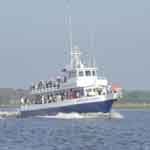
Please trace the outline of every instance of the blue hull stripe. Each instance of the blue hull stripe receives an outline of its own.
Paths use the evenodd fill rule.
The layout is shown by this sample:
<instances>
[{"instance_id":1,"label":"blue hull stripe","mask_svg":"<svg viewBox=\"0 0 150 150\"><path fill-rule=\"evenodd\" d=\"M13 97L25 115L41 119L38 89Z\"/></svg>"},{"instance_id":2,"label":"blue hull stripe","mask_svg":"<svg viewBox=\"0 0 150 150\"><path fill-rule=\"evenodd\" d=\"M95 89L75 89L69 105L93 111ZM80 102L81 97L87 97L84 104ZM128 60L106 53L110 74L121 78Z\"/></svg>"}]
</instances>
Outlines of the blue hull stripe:
<instances>
[{"instance_id":1,"label":"blue hull stripe","mask_svg":"<svg viewBox=\"0 0 150 150\"><path fill-rule=\"evenodd\" d=\"M21 111L21 117L37 116L40 115L40 116L47 115L55 115L59 112L66 113L76 112L81 113L98 112L101 112L106 113L110 112L110 111L112 107L112 103L113 105L114 100L107 100L109 101L99 102L87 103L79 104L68 106L55 108L51 108L41 109L29 111Z\"/></svg>"}]
</instances>

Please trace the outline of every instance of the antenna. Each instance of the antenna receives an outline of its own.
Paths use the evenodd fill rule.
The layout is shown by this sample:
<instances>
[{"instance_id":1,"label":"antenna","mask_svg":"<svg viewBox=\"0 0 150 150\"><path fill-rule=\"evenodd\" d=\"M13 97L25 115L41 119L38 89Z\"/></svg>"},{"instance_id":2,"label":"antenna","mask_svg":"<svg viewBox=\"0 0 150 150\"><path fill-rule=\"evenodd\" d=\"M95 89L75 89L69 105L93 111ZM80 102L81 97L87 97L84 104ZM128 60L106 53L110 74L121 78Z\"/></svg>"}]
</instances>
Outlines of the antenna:
<instances>
[{"instance_id":1,"label":"antenna","mask_svg":"<svg viewBox=\"0 0 150 150\"><path fill-rule=\"evenodd\" d=\"M92 67L94 67L95 69L96 65L95 56L94 58L93 56L92 61Z\"/></svg>"},{"instance_id":2,"label":"antenna","mask_svg":"<svg viewBox=\"0 0 150 150\"><path fill-rule=\"evenodd\" d=\"M105 75L104 69L104 65L102 65L101 68L101 76L104 77Z\"/></svg>"},{"instance_id":3,"label":"antenna","mask_svg":"<svg viewBox=\"0 0 150 150\"><path fill-rule=\"evenodd\" d=\"M75 69L76 68L81 67L82 63L81 64L81 60L80 58L81 54L80 50L77 46L73 47L73 39L72 24L72 18L70 14L70 2L72 1L68 0L66 1L67 3L67 9L69 10L68 12L69 14L67 18L68 18L69 31L69 35L70 49L70 65L71 69Z\"/></svg>"},{"instance_id":4,"label":"antenna","mask_svg":"<svg viewBox=\"0 0 150 150\"><path fill-rule=\"evenodd\" d=\"M72 19L70 15L69 17L69 35L70 45L70 49L72 53L73 43L72 30Z\"/></svg>"},{"instance_id":5,"label":"antenna","mask_svg":"<svg viewBox=\"0 0 150 150\"><path fill-rule=\"evenodd\" d=\"M66 0L66 3L69 16L68 14L67 17L67 22L69 30L69 38L70 52L70 59L71 63L70 61L72 67L73 61L73 57L72 59L73 55L73 39L72 26L72 18L70 14L70 0Z\"/></svg>"}]
</instances>

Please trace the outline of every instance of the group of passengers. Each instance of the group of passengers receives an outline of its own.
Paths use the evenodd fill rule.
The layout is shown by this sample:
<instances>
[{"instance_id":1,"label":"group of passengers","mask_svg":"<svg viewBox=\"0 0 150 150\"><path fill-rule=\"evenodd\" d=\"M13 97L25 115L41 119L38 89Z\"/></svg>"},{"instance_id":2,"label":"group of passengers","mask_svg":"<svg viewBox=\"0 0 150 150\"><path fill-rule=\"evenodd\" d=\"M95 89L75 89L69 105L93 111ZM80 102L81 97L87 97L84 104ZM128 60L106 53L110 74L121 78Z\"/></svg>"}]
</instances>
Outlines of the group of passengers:
<instances>
[{"instance_id":1,"label":"group of passengers","mask_svg":"<svg viewBox=\"0 0 150 150\"><path fill-rule=\"evenodd\" d=\"M111 87L112 86L106 86L108 87L94 88L90 88L86 90L86 94L87 93L86 95L89 97L90 96L105 95L110 94L110 93L114 93L117 91L113 91Z\"/></svg>"},{"instance_id":2,"label":"group of passengers","mask_svg":"<svg viewBox=\"0 0 150 150\"><path fill-rule=\"evenodd\" d=\"M92 88L86 89L86 91L85 93L83 89L77 90L75 90L71 89L67 91L61 91L58 93L49 94L45 95L35 95L30 101L28 98L24 98L24 101L22 98L21 103L26 104L40 104L53 103L62 101L67 100L75 99L80 98L86 96L88 97L102 95L106 95L111 92L112 92L111 87L106 87L108 88L104 87L106 88L102 87L104 88Z\"/></svg>"},{"instance_id":3,"label":"group of passengers","mask_svg":"<svg viewBox=\"0 0 150 150\"><path fill-rule=\"evenodd\" d=\"M60 78L57 78L56 81L51 80L45 81L39 81L38 83L34 84L30 87L31 90L35 90L38 89L36 90L51 88L55 88L59 89L60 88L61 80Z\"/></svg>"},{"instance_id":4,"label":"group of passengers","mask_svg":"<svg viewBox=\"0 0 150 150\"><path fill-rule=\"evenodd\" d=\"M79 98L83 96L83 92L81 91L74 91L71 89L67 91L61 91L63 92L56 93L45 95L35 95L35 96L30 99L32 100L30 100L26 97L23 99L21 99L21 103L24 104L40 104L53 103L63 101L68 99L69 100Z\"/></svg>"}]
</instances>

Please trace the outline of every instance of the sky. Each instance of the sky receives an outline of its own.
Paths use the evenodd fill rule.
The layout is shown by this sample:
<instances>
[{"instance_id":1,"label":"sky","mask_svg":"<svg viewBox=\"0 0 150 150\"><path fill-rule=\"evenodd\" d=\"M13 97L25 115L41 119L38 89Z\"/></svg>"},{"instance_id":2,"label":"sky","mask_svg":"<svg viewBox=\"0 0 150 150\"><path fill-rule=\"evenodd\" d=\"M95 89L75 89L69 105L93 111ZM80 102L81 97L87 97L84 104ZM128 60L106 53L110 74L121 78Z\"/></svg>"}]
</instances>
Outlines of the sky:
<instances>
[{"instance_id":1,"label":"sky","mask_svg":"<svg viewBox=\"0 0 150 150\"><path fill-rule=\"evenodd\" d=\"M69 62L69 37L68 33L69 29L66 19L68 15L72 15L73 44L79 46L83 52L83 53L95 58L98 69L104 68L105 75L114 83L118 84L124 89L143 89L150 90L150 29L150 0L74 0L70 0L70 9L67 9L67 0L0 0L0 87L27 88L33 81L45 79L45 80L54 76Z\"/></svg>"}]
</instances>

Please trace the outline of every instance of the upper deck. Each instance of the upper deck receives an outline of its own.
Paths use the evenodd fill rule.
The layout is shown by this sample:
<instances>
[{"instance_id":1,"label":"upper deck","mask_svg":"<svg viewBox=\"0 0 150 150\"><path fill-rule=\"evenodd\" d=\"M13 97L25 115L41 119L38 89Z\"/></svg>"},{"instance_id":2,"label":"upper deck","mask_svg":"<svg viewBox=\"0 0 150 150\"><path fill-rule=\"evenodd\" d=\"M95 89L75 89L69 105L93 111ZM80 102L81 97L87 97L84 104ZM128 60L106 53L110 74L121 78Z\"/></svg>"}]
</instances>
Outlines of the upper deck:
<instances>
[{"instance_id":1,"label":"upper deck","mask_svg":"<svg viewBox=\"0 0 150 150\"><path fill-rule=\"evenodd\" d=\"M63 75L58 78L54 81L49 80L47 81L41 81L37 83L32 85L32 86L31 94L38 94L60 90L67 89L84 87L95 86L99 86L97 87L103 86L107 86L108 84L108 82L106 78L104 77L99 77L98 74L98 70L95 65L94 63L90 65L83 64L81 60L81 53L79 48L77 47L75 47L75 48L71 50L71 59L69 67L65 68L63 71Z\"/></svg>"}]
</instances>

